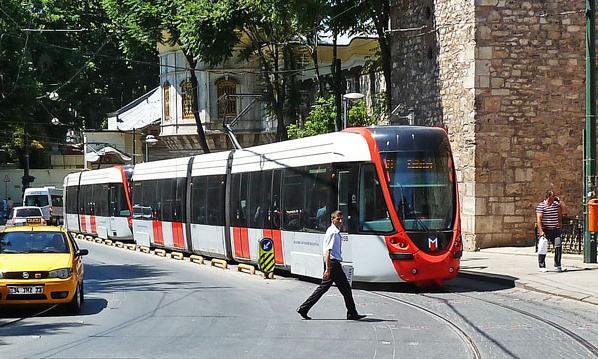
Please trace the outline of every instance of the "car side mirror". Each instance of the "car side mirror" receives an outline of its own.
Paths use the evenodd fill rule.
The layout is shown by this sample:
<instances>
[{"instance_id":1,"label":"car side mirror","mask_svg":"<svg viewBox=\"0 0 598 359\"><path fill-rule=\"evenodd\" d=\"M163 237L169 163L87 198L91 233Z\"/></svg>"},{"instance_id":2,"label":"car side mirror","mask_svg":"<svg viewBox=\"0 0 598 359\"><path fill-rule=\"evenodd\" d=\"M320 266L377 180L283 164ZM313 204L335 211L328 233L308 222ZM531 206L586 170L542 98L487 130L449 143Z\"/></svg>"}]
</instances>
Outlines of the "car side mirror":
<instances>
[{"instance_id":1,"label":"car side mirror","mask_svg":"<svg viewBox=\"0 0 598 359\"><path fill-rule=\"evenodd\" d=\"M89 251L86 249L79 249L76 254L78 256L84 256L89 254Z\"/></svg>"}]
</instances>

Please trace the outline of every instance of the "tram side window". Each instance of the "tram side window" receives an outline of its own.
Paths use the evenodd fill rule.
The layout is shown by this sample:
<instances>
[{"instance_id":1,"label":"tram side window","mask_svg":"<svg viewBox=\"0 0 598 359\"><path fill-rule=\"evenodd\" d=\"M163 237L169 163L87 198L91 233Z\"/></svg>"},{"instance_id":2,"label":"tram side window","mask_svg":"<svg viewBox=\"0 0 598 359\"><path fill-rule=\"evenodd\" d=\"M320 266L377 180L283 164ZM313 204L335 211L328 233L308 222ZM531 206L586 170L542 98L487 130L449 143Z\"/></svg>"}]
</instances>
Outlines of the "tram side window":
<instances>
[{"instance_id":1,"label":"tram side window","mask_svg":"<svg viewBox=\"0 0 598 359\"><path fill-rule=\"evenodd\" d=\"M330 225L330 215L333 204L332 199L334 192L334 186L332 180L332 168L328 165L321 165L317 166L310 166L307 170L305 194L307 192L305 207L305 222L304 230L312 232L314 231L323 233Z\"/></svg>"},{"instance_id":2,"label":"tram side window","mask_svg":"<svg viewBox=\"0 0 598 359\"><path fill-rule=\"evenodd\" d=\"M94 215L94 204L93 189L93 185L86 185L85 188L85 214L88 215Z\"/></svg>"},{"instance_id":3,"label":"tram side window","mask_svg":"<svg viewBox=\"0 0 598 359\"><path fill-rule=\"evenodd\" d=\"M85 206L86 198L85 200L86 194L86 186L79 186L79 190L77 208L77 213L83 215L85 214L85 210L86 204Z\"/></svg>"},{"instance_id":4,"label":"tram side window","mask_svg":"<svg viewBox=\"0 0 598 359\"><path fill-rule=\"evenodd\" d=\"M283 228L287 230L296 231L303 229L303 210L305 206L305 195L306 195L304 183L304 168L288 168L284 170L283 177L283 187L282 191L283 199L282 205L283 209Z\"/></svg>"},{"instance_id":5,"label":"tram side window","mask_svg":"<svg viewBox=\"0 0 598 359\"><path fill-rule=\"evenodd\" d=\"M191 212L191 222L197 224L207 224L206 192L207 177L203 176L201 177L194 177L192 180L191 205L192 203Z\"/></svg>"},{"instance_id":6,"label":"tram side window","mask_svg":"<svg viewBox=\"0 0 598 359\"><path fill-rule=\"evenodd\" d=\"M72 187L67 187L66 192L67 199L66 202L66 213L73 214L74 214L78 213L77 206L77 187L75 186L70 186Z\"/></svg>"},{"instance_id":7,"label":"tram side window","mask_svg":"<svg viewBox=\"0 0 598 359\"><path fill-rule=\"evenodd\" d=\"M231 225L237 227L248 227L247 218L248 207L247 184L247 180L248 174L238 173L232 175L231 198Z\"/></svg>"},{"instance_id":8,"label":"tram side window","mask_svg":"<svg viewBox=\"0 0 598 359\"><path fill-rule=\"evenodd\" d=\"M128 217L130 214L129 206L127 201L127 197L125 191L125 186L121 183L114 183L113 186L113 205L114 211L113 216L118 217Z\"/></svg>"},{"instance_id":9,"label":"tram side window","mask_svg":"<svg viewBox=\"0 0 598 359\"><path fill-rule=\"evenodd\" d=\"M142 192L142 205L144 208L144 218L151 219L160 219L161 217L160 199L156 194L157 180L150 180L146 181L143 181ZM150 212L147 215L146 212Z\"/></svg>"},{"instance_id":10,"label":"tram side window","mask_svg":"<svg viewBox=\"0 0 598 359\"><path fill-rule=\"evenodd\" d=\"M141 218L143 215L143 209L142 194L143 182L137 181L133 182L132 186L133 208L133 218Z\"/></svg>"},{"instance_id":11,"label":"tram side window","mask_svg":"<svg viewBox=\"0 0 598 359\"><path fill-rule=\"evenodd\" d=\"M272 171L263 171L259 172L254 172L249 174L249 216L250 227L255 228L264 228L264 223L267 217L268 208L270 203L270 199L272 176Z\"/></svg>"},{"instance_id":12,"label":"tram side window","mask_svg":"<svg viewBox=\"0 0 598 359\"><path fill-rule=\"evenodd\" d=\"M363 232L372 232L387 233L393 231L393 227L382 192L380 182L377 176L374 165L368 164L361 167L359 191L359 229Z\"/></svg>"},{"instance_id":13,"label":"tram side window","mask_svg":"<svg viewBox=\"0 0 598 359\"><path fill-rule=\"evenodd\" d=\"M225 213L224 207L225 201L224 195L225 191L225 175L216 175L214 176L208 176L207 187L207 224L210 225L223 226Z\"/></svg>"},{"instance_id":14,"label":"tram side window","mask_svg":"<svg viewBox=\"0 0 598 359\"><path fill-rule=\"evenodd\" d=\"M157 189L160 200L161 208L161 217L158 218L161 220L170 222L175 221L175 216L177 208L176 199L176 179L163 179L158 181Z\"/></svg>"},{"instance_id":15,"label":"tram side window","mask_svg":"<svg viewBox=\"0 0 598 359\"><path fill-rule=\"evenodd\" d=\"M186 178L182 177L178 177L175 181L176 181L176 191L173 204L173 220L179 222L183 222L185 218L185 212L184 205L186 197Z\"/></svg>"},{"instance_id":16,"label":"tram side window","mask_svg":"<svg viewBox=\"0 0 598 359\"><path fill-rule=\"evenodd\" d=\"M277 229L281 229L281 219L282 215L281 210L281 192L282 170L274 170L273 173L272 182L271 201L267 219L265 223L265 228Z\"/></svg>"},{"instance_id":17,"label":"tram side window","mask_svg":"<svg viewBox=\"0 0 598 359\"><path fill-rule=\"evenodd\" d=\"M95 204L94 210L96 215L105 217L109 216L108 204L109 188L109 184L94 184Z\"/></svg>"}]
</instances>

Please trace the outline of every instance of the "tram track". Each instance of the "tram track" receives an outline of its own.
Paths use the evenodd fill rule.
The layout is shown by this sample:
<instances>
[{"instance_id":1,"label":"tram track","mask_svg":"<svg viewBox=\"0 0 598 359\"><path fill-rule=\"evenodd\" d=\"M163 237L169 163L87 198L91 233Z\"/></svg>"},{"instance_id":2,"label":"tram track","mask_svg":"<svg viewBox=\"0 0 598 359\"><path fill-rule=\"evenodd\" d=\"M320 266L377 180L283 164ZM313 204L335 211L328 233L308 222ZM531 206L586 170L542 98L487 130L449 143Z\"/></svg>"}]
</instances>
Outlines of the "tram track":
<instances>
[{"instance_id":1,"label":"tram track","mask_svg":"<svg viewBox=\"0 0 598 359\"><path fill-rule=\"evenodd\" d=\"M459 293L455 293L456 295L467 298L472 299L489 304L512 311L533 319L551 327L556 330L566 335L589 351L594 357L598 357L598 347L597 347L582 337L570 330L557 323L525 310L517 308L504 304L485 299L479 298L475 296Z\"/></svg>"},{"instance_id":2,"label":"tram track","mask_svg":"<svg viewBox=\"0 0 598 359\"><path fill-rule=\"evenodd\" d=\"M406 305L416 309L430 315L434 317L438 320L444 323L462 340L469 350L473 358L477 359L481 359L482 357L480 352L472 337L468 334L461 328L455 324L449 319L441 315L418 304L389 295L373 291L366 291L373 295Z\"/></svg>"}]
</instances>

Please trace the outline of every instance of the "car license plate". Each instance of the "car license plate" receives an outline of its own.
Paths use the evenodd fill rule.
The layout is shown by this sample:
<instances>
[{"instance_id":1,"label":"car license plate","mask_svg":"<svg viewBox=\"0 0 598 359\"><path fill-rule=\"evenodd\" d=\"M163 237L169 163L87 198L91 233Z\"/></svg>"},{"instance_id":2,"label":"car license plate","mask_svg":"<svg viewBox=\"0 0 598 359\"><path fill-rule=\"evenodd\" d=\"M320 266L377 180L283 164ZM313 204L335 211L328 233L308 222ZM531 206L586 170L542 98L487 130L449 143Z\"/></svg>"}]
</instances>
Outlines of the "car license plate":
<instances>
[{"instance_id":1,"label":"car license plate","mask_svg":"<svg viewBox=\"0 0 598 359\"><path fill-rule=\"evenodd\" d=\"M43 287L41 286L24 286L22 287L9 287L9 294L12 295L19 295L38 294L43 294Z\"/></svg>"}]
</instances>

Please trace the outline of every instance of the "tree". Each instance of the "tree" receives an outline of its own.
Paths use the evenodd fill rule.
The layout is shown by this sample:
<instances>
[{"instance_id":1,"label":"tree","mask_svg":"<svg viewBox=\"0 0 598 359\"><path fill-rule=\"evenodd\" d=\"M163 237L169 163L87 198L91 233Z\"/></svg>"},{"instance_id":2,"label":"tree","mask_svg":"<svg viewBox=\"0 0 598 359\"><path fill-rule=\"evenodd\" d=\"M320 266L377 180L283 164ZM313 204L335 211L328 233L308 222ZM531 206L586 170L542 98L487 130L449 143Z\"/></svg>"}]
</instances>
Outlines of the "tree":
<instances>
[{"instance_id":1,"label":"tree","mask_svg":"<svg viewBox=\"0 0 598 359\"><path fill-rule=\"evenodd\" d=\"M16 156L25 146L30 147L30 141L24 142L24 129L32 141L39 140L43 148L38 152L47 155L48 147L62 144L66 128L50 125L53 117L74 127L97 128L107 113L123 106L149 89L157 73L157 66L147 67L148 60L155 56L155 49L147 46L138 46L127 58L123 58L116 39L106 30L110 22L106 14L97 2L66 0L61 1L51 0L30 1L5 0L0 8L0 118L2 128L17 135L0 137L0 145ZM57 93L54 101L50 99L49 93ZM35 157L32 151L32 164L38 162Z\"/></svg>"},{"instance_id":2,"label":"tree","mask_svg":"<svg viewBox=\"0 0 598 359\"><path fill-rule=\"evenodd\" d=\"M288 125L288 132L289 138L293 139L306 137L333 132L335 127L336 113L335 98L331 96L327 98L319 98L308 115L305 123L301 126L294 124ZM357 127L374 125L378 124L379 119L379 115L375 110L372 115L368 115L366 106L363 100L353 101L348 112L348 123L350 127Z\"/></svg>"},{"instance_id":3,"label":"tree","mask_svg":"<svg viewBox=\"0 0 598 359\"><path fill-rule=\"evenodd\" d=\"M126 38L120 42L125 49L129 49L129 39L133 39L154 45L159 42L178 45L186 58L193 92L192 107L200 144L205 153L210 152L198 111L198 83L195 71L198 61L202 61L212 65L217 64L231 56L234 46L239 40L238 24L242 24L244 9L237 6L237 1L231 0L221 0L217 1L205 0L160 0L156 1L146 0L102 0L102 4L118 30L124 31Z\"/></svg>"},{"instance_id":4,"label":"tree","mask_svg":"<svg viewBox=\"0 0 598 359\"><path fill-rule=\"evenodd\" d=\"M294 124L290 124L288 127L288 134L289 138L293 139L307 137L326 133L333 132L335 127L336 115L335 99L332 96L327 98L318 98L315 104L306 119L305 123L301 126Z\"/></svg>"}]
</instances>

